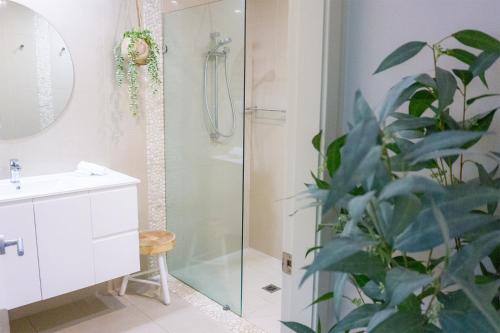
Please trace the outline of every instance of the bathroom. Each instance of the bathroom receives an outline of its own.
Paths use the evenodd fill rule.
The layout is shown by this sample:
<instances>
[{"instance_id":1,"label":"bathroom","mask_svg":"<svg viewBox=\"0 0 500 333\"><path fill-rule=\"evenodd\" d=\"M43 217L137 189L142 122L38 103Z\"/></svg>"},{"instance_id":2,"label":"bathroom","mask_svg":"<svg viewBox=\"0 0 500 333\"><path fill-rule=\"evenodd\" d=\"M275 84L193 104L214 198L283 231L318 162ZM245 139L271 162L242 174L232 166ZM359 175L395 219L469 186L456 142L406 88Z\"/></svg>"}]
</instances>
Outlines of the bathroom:
<instances>
[{"instance_id":1,"label":"bathroom","mask_svg":"<svg viewBox=\"0 0 500 333\"><path fill-rule=\"evenodd\" d=\"M455 0L423 0L420 8L395 0L295 0L0 0L0 77L6 81L0 90L0 333L19 332L277 333L326 331L364 298L348 283L341 300L334 299L340 277L327 269L304 280L304 274L330 238L319 203L307 196L312 183L330 180L327 143L353 129L352 116L358 88L373 107L382 104L384 95L398 79L409 74L407 66L372 76L380 61L403 43L413 40L436 40L462 29L478 29L500 38L499 3L495 0L465 0L458 6ZM492 63L486 78L492 95L476 104L492 110L498 103L500 62ZM406 62L411 71L432 71L423 53ZM497 151L498 140L493 133L480 141L480 151ZM490 132L500 130L498 117L490 121ZM480 95L478 79L470 89ZM491 158L485 162L486 169L494 170ZM427 16L427 24L423 27L417 17ZM476 172L465 168L466 178Z\"/></svg>"}]
</instances>

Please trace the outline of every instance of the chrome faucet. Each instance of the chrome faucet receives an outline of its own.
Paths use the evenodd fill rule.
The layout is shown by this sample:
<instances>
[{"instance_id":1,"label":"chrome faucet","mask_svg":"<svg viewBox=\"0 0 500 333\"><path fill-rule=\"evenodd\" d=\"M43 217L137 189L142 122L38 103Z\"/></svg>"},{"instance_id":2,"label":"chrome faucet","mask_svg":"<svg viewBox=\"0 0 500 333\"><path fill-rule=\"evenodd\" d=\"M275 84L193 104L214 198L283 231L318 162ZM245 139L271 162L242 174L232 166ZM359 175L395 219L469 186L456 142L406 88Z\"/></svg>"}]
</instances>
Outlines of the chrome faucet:
<instances>
[{"instance_id":1,"label":"chrome faucet","mask_svg":"<svg viewBox=\"0 0 500 333\"><path fill-rule=\"evenodd\" d=\"M18 159L11 159L10 162L10 182L16 184L20 183L20 174L21 166Z\"/></svg>"}]
</instances>

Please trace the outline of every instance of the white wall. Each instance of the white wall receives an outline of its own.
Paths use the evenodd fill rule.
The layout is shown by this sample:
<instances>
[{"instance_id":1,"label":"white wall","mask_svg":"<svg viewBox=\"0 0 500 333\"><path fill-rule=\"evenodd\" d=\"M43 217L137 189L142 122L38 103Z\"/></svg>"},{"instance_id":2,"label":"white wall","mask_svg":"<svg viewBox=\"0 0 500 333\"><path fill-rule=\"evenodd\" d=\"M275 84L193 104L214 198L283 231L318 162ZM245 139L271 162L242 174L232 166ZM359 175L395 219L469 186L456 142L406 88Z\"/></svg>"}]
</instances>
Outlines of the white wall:
<instances>
[{"instance_id":1,"label":"white wall","mask_svg":"<svg viewBox=\"0 0 500 333\"><path fill-rule=\"evenodd\" d=\"M135 7L132 1L114 0L102 1L98 0L72 1L44 0L19 0L17 2L34 10L46 18L60 34L67 44L73 60L75 81L73 95L66 110L53 125L36 135L18 140L0 141L0 178L8 178L8 163L10 158L19 158L23 169L22 176L72 171L80 160L86 160L102 164L146 181L146 158L144 118L135 119L128 113L125 89L117 90L114 78L114 70L112 49L120 38L122 32L135 22ZM139 188L141 222L146 223L147 203L145 182Z\"/></svg>"}]
</instances>

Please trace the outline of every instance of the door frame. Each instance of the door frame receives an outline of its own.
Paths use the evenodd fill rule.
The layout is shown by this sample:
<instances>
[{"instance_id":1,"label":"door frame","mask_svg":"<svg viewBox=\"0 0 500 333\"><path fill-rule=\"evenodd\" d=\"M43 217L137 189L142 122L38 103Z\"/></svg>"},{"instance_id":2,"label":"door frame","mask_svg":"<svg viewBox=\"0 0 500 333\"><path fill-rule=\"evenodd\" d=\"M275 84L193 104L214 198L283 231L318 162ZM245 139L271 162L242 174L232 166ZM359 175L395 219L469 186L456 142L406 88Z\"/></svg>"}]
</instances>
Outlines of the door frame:
<instances>
[{"instance_id":1,"label":"door frame","mask_svg":"<svg viewBox=\"0 0 500 333\"><path fill-rule=\"evenodd\" d=\"M288 77L288 99L286 165L286 193L291 199L286 201L284 216L283 249L292 255L292 275L283 274L282 321L296 321L314 327L318 318L326 309L309 305L325 290L330 290L331 278L327 275L317 276L309 279L299 287L304 272L302 268L312 261L313 255L304 258L307 249L320 243L316 229L321 216L321 209L296 210L308 203L293 196L305 190L304 184L311 182L310 171L316 172L322 163L321 156L314 149L311 143L312 137L322 130L325 138L323 144L338 136L342 128L341 107L341 80L342 76L341 65L342 52L340 47L342 39L342 0L289 0ZM292 332L283 326L281 332Z\"/></svg>"}]
</instances>

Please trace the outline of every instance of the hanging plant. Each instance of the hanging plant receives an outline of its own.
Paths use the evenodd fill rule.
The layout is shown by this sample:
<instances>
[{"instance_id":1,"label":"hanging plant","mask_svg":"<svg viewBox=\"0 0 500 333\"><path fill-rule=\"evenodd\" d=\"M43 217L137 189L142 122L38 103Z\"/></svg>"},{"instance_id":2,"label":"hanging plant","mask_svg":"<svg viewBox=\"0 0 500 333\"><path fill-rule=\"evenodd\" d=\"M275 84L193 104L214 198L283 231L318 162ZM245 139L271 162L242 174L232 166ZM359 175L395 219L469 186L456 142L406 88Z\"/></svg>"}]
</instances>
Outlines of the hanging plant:
<instances>
[{"instance_id":1,"label":"hanging plant","mask_svg":"<svg viewBox=\"0 0 500 333\"><path fill-rule=\"evenodd\" d=\"M155 95L161 82L159 75L159 48L150 30L141 28L140 2L136 1L139 27L123 33L122 43L115 48L115 57L116 79L119 86L121 86L125 80L128 84L129 104L129 109L135 117L138 114L139 108L138 100L139 96L138 68L140 66L147 65L147 70L150 77L150 86Z\"/></svg>"}]
</instances>

